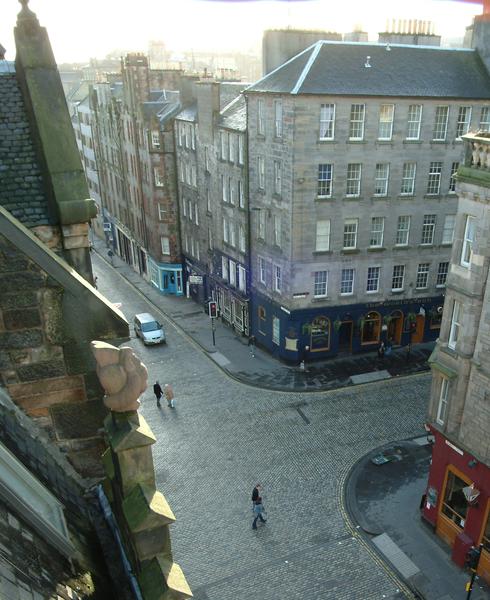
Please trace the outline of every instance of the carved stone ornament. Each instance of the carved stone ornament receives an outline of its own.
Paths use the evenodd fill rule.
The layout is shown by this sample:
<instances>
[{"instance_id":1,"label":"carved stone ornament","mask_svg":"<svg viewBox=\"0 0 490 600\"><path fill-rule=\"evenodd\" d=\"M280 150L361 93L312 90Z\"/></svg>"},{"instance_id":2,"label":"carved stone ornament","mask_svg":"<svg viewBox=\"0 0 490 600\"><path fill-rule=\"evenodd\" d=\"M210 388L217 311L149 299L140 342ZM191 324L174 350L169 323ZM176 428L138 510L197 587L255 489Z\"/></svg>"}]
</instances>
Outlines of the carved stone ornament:
<instances>
[{"instance_id":1,"label":"carved stone ornament","mask_svg":"<svg viewBox=\"0 0 490 600\"><path fill-rule=\"evenodd\" d=\"M140 403L139 398L147 387L148 372L145 366L135 354L131 348L127 347L118 348L107 343L99 341L91 341L91 347L96 363L96 372L100 382L105 391L104 405L112 411L119 412L137 411Z\"/></svg>"}]
</instances>

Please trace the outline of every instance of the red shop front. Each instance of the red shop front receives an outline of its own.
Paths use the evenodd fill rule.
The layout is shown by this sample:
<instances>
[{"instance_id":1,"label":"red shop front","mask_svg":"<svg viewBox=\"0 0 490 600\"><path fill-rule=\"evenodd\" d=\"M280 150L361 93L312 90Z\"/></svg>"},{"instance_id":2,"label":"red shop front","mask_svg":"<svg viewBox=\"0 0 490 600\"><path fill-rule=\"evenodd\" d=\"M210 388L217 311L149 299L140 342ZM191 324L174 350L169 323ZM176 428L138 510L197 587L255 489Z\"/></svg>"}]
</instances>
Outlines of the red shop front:
<instances>
[{"instance_id":1,"label":"red shop front","mask_svg":"<svg viewBox=\"0 0 490 600\"><path fill-rule=\"evenodd\" d=\"M432 524L437 535L451 547L453 561L463 567L466 553L472 545L476 546L482 543L483 549L478 571L480 576L490 583L490 470L487 465L481 463L472 455L454 444L437 430L431 427L431 431L435 438L432 455L432 460L422 517Z\"/></svg>"}]
</instances>

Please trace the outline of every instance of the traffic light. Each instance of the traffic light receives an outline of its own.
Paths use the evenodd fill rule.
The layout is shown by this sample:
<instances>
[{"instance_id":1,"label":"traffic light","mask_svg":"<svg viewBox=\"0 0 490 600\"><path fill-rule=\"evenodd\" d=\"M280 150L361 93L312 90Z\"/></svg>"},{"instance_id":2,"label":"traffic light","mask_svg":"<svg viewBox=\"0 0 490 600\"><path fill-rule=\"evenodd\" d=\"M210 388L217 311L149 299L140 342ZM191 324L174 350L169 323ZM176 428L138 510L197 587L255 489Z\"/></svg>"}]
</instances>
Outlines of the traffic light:
<instances>
[{"instance_id":1,"label":"traffic light","mask_svg":"<svg viewBox=\"0 0 490 600\"><path fill-rule=\"evenodd\" d=\"M479 548L472 546L468 551L465 556L465 566L475 571L477 570L479 562L481 552Z\"/></svg>"},{"instance_id":2,"label":"traffic light","mask_svg":"<svg viewBox=\"0 0 490 600\"><path fill-rule=\"evenodd\" d=\"M217 302L213 301L210 301L208 305L208 312L210 317L212 318L216 318L217 316Z\"/></svg>"}]
</instances>

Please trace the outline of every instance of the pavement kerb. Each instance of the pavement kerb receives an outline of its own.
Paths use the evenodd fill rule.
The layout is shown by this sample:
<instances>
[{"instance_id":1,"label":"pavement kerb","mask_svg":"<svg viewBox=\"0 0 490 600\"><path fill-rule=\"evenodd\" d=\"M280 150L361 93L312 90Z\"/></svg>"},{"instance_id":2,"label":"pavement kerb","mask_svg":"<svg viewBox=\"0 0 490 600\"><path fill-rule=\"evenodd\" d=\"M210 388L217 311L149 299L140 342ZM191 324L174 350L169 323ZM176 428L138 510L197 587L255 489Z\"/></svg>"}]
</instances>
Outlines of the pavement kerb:
<instances>
[{"instance_id":1,"label":"pavement kerb","mask_svg":"<svg viewBox=\"0 0 490 600\"><path fill-rule=\"evenodd\" d=\"M159 314L193 345L203 351L211 363L232 379L239 383L255 388L286 393L312 393L333 391L350 387L359 387L367 383L353 383L349 381L344 385L339 385L335 387L330 387L318 386L313 388L309 387L303 387L293 388L281 386L276 386L265 383L260 384L247 378L238 376L232 371L216 362L211 355L216 351L210 351L201 343L186 332L179 324L133 284L133 282L129 279L102 254L95 247L93 250L106 264L120 275L133 290L141 296L157 310ZM396 379L412 377L425 374L429 371L427 371L397 375Z\"/></svg>"},{"instance_id":2,"label":"pavement kerb","mask_svg":"<svg viewBox=\"0 0 490 600\"><path fill-rule=\"evenodd\" d=\"M341 496L341 507L343 514L348 526L368 550L371 556L375 555L378 563L382 563L385 570L407 596L407 598L415 600L424 600L425 596L415 589L412 585L400 572L396 570L371 540L372 536L380 535L384 531L371 531L367 523L362 524L363 519L358 510L355 501L354 487L356 482L357 477L363 465L370 456L379 453L388 446L399 443L412 441L422 436L420 435L411 437L386 443L370 451L356 461L349 470L342 485Z\"/></svg>"}]
</instances>

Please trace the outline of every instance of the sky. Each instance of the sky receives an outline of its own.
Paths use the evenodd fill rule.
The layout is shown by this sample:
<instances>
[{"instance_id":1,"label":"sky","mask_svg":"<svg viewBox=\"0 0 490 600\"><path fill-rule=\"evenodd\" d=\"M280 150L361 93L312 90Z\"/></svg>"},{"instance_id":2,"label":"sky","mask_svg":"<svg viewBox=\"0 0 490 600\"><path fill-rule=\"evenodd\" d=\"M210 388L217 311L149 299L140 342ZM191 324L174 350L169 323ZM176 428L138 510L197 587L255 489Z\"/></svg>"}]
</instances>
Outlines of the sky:
<instances>
[{"instance_id":1,"label":"sky","mask_svg":"<svg viewBox=\"0 0 490 600\"><path fill-rule=\"evenodd\" d=\"M445 37L463 37L465 26L471 24L473 15L482 13L481 5L465 2L442 0L300 0L287 1L259 0L252 1L220 0L115 0L30 0L29 6L37 15L41 24L47 28L57 62L84 62L93 57L102 58L114 50L147 52L149 39L162 40L168 49L178 52L193 50L236 51L259 50L263 29L289 27L347 32L359 25L370 34L370 40L376 41L376 32L385 30L387 19L417 19L434 21L436 33ZM7 50L6 59L14 59L13 30L20 7L18 0L3 0L0 23L0 42Z\"/></svg>"}]
</instances>

